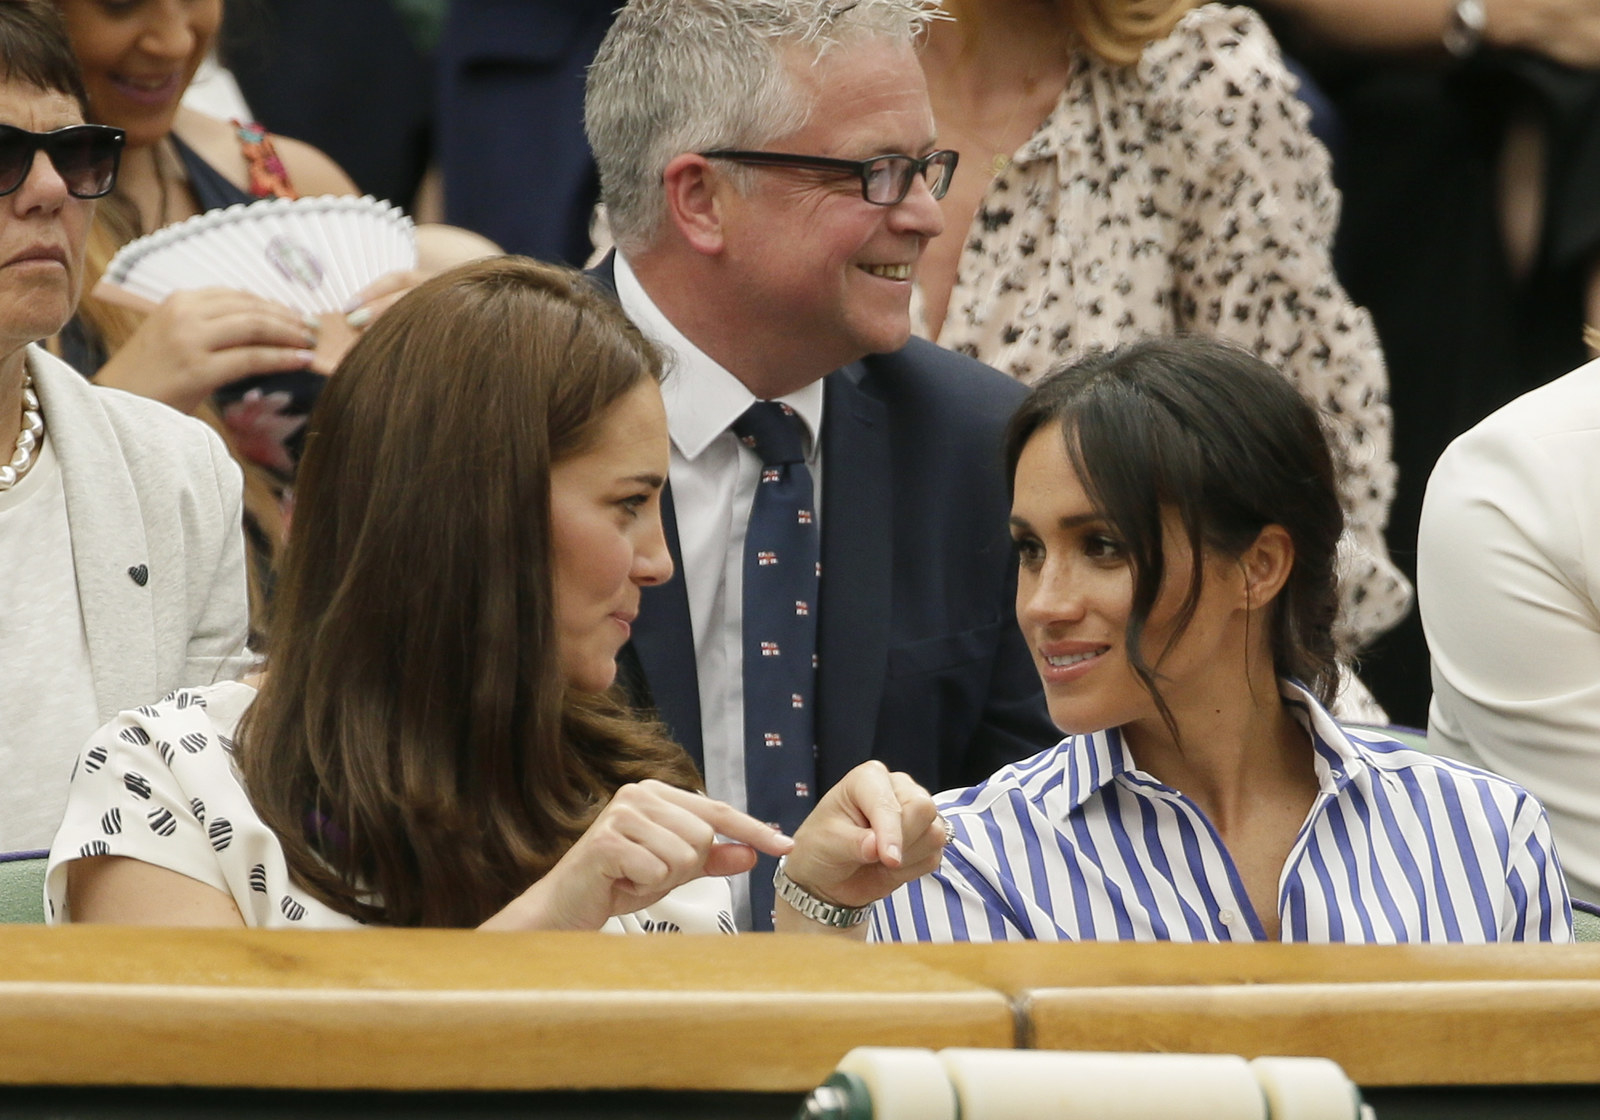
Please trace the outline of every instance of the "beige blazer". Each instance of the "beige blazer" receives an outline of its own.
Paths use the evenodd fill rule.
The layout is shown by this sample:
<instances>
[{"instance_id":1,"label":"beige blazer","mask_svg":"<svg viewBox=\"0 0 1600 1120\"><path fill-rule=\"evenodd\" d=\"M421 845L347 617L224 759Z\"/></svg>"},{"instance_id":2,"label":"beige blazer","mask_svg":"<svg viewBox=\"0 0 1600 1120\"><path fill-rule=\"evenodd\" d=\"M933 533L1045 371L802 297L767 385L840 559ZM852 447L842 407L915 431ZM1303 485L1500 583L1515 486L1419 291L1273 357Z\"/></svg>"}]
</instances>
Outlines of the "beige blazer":
<instances>
[{"instance_id":1,"label":"beige blazer","mask_svg":"<svg viewBox=\"0 0 1600 1120\"><path fill-rule=\"evenodd\" d=\"M205 424L157 402L112 389L93 386L68 365L34 345L26 355L60 467L81 604L100 719L107 720L122 710L152 703L175 688L237 678L250 666L240 471L217 436Z\"/></svg>"}]
</instances>

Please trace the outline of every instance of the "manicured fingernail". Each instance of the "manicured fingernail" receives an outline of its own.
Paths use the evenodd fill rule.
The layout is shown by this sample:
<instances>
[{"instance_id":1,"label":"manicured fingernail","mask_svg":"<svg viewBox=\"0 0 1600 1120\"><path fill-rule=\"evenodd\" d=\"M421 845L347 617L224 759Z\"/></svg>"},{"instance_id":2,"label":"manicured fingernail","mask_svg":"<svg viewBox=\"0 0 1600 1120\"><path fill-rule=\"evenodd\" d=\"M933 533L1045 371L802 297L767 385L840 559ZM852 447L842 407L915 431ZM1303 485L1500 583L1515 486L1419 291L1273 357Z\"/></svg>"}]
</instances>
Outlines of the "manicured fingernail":
<instances>
[{"instance_id":1,"label":"manicured fingernail","mask_svg":"<svg viewBox=\"0 0 1600 1120\"><path fill-rule=\"evenodd\" d=\"M891 844L884 847L884 855L886 859L894 861L900 861L901 853L899 846Z\"/></svg>"},{"instance_id":2,"label":"manicured fingernail","mask_svg":"<svg viewBox=\"0 0 1600 1120\"><path fill-rule=\"evenodd\" d=\"M303 365L308 366L312 364L316 357L313 351L306 349L295 350L296 357Z\"/></svg>"},{"instance_id":3,"label":"manicured fingernail","mask_svg":"<svg viewBox=\"0 0 1600 1120\"><path fill-rule=\"evenodd\" d=\"M302 315L302 322L313 339L319 334L321 327L320 320L308 314Z\"/></svg>"},{"instance_id":4,"label":"manicured fingernail","mask_svg":"<svg viewBox=\"0 0 1600 1120\"><path fill-rule=\"evenodd\" d=\"M361 307L346 315L346 322L353 329L360 330L369 324L374 316L370 307Z\"/></svg>"},{"instance_id":5,"label":"manicured fingernail","mask_svg":"<svg viewBox=\"0 0 1600 1120\"><path fill-rule=\"evenodd\" d=\"M361 307L365 300L363 292L358 294L341 307L341 311L348 313L352 312Z\"/></svg>"}]
</instances>

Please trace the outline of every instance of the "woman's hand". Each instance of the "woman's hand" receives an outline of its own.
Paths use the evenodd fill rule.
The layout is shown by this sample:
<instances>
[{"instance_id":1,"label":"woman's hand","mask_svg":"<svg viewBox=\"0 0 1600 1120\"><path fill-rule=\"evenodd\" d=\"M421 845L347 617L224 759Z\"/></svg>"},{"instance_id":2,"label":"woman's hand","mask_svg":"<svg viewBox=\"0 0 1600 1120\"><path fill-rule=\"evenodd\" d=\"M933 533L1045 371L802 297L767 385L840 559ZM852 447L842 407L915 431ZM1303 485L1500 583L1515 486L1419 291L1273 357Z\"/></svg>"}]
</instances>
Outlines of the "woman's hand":
<instances>
[{"instance_id":1,"label":"woman's hand","mask_svg":"<svg viewBox=\"0 0 1600 1120\"><path fill-rule=\"evenodd\" d=\"M1592 0L1487 0L1485 34L1489 41L1501 46L1540 52L1555 61L1574 68L1590 68L1600 65L1600 11Z\"/></svg>"},{"instance_id":2,"label":"woman's hand","mask_svg":"<svg viewBox=\"0 0 1600 1120\"><path fill-rule=\"evenodd\" d=\"M1326 42L1359 50L1442 51L1442 37L1456 0L1267 0L1255 6L1281 11L1302 22L1309 31ZM1486 41L1493 46L1534 51L1573 68L1590 68L1600 65L1600 11L1592 0L1484 0Z\"/></svg>"},{"instance_id":3,"label":"woman's hand","mask_svg":"<svg viewBox=\"0 0 1600 1120\"><path fill-rule=\"evenodd\" d=\"M345 322L353 332L363 330L418 285L430 278L456 266L502 253L500 247L485 237L464 229L439 223L426 223L417 225L415 232L418 257L417 267L385 274L356 295L351 302Z\"/></svg>"},{"instance_id":4,"label":"woman's hand","mask_svg":"<svg viewBox=\"0 0 1600 1120\"><path fill-rule=\"evenodd\" d=\"M317 337L300 314L285 306L239 290L215 288L175 292L158 305L94 377L97 384L121 389L161 401L190 414L220 386L254 374L313 368L326 373L312 353Z\"/></svg>"},{"instance_id":5,"label":"woman's hand","mask_svg":"<svg viewBox=\"0 0 1600 1120\"><path fill-rule=\"evenodd\" d=\"M418 269L408 269L388 273L372 282L352 299L353 308L345 318L348 325L355 331L363 330L414 288L429 278L430 274Z\"/></svg>"},{"instance_id":6,"label":"woman's hand","mask_svg":"<svg viewBox=\"0 0 1600 1120\"><path fill-rule=\"evenodd\" d=\"M719 801L651 779L621 787L584 834L544 877L483 925L482 929L598 929L611 917L634 912L656 902L679 885L703 876L725 876L749 870L755 864L757 850L774 856L788 853L795 842L759 821Z\"/></svg>"},{"instance_id":7,"label":"woman's hand","mask_svg":"<svg viewBox=\"0 0 1600 1120\"><path fill-rule=\"evenodd\" d=\"M889 771L881 762L869 761L853 769L824 797L798 830L784 869L791 881L822 900L849 907L864 907L884 897L904 883L936 870L940 863L947 833L931 796L905 773ZM780 900L776 925L780 931L821 930Z\"/></svg>"}]
</instances>

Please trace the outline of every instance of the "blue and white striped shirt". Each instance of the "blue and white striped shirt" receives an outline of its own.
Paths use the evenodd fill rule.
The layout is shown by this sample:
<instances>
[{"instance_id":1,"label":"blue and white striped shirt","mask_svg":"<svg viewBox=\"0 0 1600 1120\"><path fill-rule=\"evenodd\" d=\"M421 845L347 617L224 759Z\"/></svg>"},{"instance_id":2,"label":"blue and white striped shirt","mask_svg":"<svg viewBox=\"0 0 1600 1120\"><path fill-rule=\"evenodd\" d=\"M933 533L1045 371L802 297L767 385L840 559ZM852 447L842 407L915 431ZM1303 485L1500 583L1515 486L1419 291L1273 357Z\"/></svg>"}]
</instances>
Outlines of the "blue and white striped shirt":
<instances>
[{"instance_id":1,"label":"blue and white striped shirt","mask_svg":"<svg viewBox=\"0 0 1600 1120\"><path fill-rule=\"evenodd\" d=\"M875 906L872 939L897 941L1104 940L1246 941L1266 938L1232 859L1212 825L1191 800L1136 768L1118 730L1076 736L973 787L940 794L935 800L956 831L939 871L908 884ZM1382 736L1342 728L1304 689L1283 681L1284 700L1311 735L1319 793L1279 876L1280 935L1287 942L1432 942L1571 941L1571 906L1542 805L1526 791L1499 776L1404 746Z\"/></svg>"}]
</instances>

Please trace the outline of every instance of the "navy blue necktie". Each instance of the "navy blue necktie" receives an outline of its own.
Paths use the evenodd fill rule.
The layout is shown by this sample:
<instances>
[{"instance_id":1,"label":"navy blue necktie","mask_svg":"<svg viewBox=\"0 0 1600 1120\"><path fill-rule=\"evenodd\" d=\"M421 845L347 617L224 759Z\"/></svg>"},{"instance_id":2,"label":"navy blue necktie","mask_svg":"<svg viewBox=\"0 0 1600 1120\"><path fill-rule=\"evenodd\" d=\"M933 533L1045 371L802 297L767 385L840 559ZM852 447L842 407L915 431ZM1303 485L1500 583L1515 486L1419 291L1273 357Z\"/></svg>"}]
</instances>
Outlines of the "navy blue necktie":
<instances>
[{"instance_id":1,"label":"navy blue necktie","mask_svg":"<svg viewBox=\"0 0 1600 1120\"><path fill-rule=\"evenodd\" d=\"M813 711L820 548L813 501L813 481L804 459L804 424L791 408L776 401L757 401L731 426L735 434L762 459L762 469L749 517L743 571L743 664L745 776L748 813L793 835L814 804L816 757ZM763 855L749 878L753 929L772 929L774 859Z\"/></svg>"}]
</instances>

